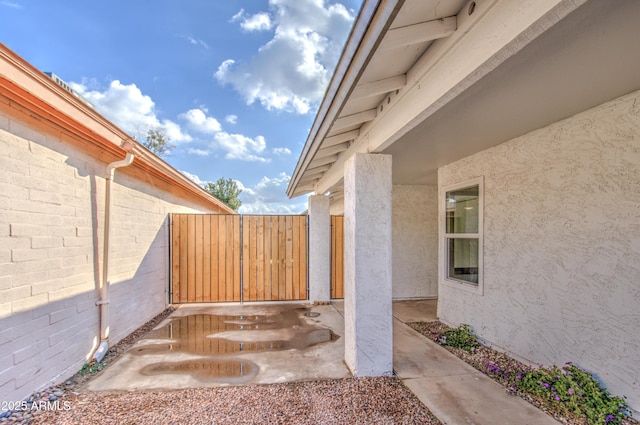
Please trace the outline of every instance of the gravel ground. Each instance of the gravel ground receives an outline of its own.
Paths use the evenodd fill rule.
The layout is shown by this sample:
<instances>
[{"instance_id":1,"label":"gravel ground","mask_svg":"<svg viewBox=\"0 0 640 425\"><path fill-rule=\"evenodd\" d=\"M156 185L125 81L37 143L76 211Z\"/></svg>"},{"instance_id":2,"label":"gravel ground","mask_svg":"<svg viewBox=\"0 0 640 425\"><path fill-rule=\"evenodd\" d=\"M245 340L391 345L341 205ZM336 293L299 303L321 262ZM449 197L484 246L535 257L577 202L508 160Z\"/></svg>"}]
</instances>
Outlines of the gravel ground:
<instances>
[{"instance_id":1,"label":"gravel ground","mask_svg":"<svg viewBox=\"0 0 640 425\"><path fill-rule=\"evenodd\" d=\"M463 349L444 346L443 347L457 356L478 370L486 374L494 380L504 386L505 381L491 374L487 374L487 365L490 363L497 366L502 370L531 369L531 368L505 354L481 345L475 349L475 353L469 353ZM561 423L569 425L585 425L586 422L565 416L560 413L555 411L542 401L528 395L520 394L516 394L538 408L548 413ZM433 322L428 322L406 323L411 327L431 340L435 341L439 335L451 328L441 322L435 321ZM638 422L630 418L623 421L621 425L637 425ZM506 385L504 390L507 391Z\"/></svg>"},{"instance_id":2,"label":"gravel ground","mask_svg":"<svg viewBox=\"0 0 640 425\"><path fill-rule=\"evenodd\" d=\"M47 411L38 416L32 423L39 424L263 424L441 424L428 410L404 385L399 378L356 378L268 385L184 390L168 392L141 392L120 394L87 393L68 396L69 410Z\"/></svg>"},{"instance_id":3,"label":"gravel ground","mask_svg":"<svg viewBox=\"0 0 640 425\"><path fill-rule=\"evenodd\" d=\"M33 394L20 409L0 415L0 424L92 424L190 424L413 424L442 425L398 378L356 378L267 385L191 389L178 391L121 393L113 394L88 392L83 389L84 384L99 374L83 373L79 372L61 384ZM175 310L170 307L111 348L96 371L109 366L137 341Z\"/></svg>"}]
</instances>

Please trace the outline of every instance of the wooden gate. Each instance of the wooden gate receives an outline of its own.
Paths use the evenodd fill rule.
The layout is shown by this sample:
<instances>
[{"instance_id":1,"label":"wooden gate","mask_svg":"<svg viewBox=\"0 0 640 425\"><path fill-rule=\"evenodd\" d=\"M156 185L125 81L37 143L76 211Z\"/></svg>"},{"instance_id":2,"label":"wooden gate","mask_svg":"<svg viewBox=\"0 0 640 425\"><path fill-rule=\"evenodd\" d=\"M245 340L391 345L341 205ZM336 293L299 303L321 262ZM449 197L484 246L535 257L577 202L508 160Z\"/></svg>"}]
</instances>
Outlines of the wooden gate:
<instances>
[{"instance_id":1,"label":"wooden gate","mask_svg":"<svg viewBox=\"0 0 640 425\"><path fill-rule=\"evenodd\" d=\"M344 216L331 216L331 299L340 299L344 298Z\"/></svg>"},{"instance_id":2,"label":"wooden gate","mask_svg":"<svg viewBox=\"0 0 640 425\"><path fill-rule=\"evenodd\" d=\"M291 300L307 300L307 216L278 216L171 214L171 303L178 303Z\"/></svg>"}]
</instances>

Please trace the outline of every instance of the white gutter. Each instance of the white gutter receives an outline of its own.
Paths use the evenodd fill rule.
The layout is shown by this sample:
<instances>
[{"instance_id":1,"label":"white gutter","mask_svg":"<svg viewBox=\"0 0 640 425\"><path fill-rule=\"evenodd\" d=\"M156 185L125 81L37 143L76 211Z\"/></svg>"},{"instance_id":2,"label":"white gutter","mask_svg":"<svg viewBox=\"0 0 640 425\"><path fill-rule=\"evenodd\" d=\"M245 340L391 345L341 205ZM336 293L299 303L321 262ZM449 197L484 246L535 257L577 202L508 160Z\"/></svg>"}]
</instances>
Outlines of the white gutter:
<instances>
[{"instance_id":1,"label":"white gutter","mask_svg":"<svg viewBox=\"0 0 640 425\"><path fill-rule=\"evenodd\" d=\"M131 151L134 145L127 141L123 143L123 147L127 152L125 159L113 162L108 165L106 169L105 204L104 232L103 249L103 266L101 283L99 291L100 297L96 304L100 309L100 336L101 340L100 344L92 357L95 361L101 361L106 354L108 349L109 327L109 275L110 227L111 215L110 211L111 195L111 184L114 178L116 169L128 166L132 164L134 159L134 155Z\"/></svg>"}]
</instances>

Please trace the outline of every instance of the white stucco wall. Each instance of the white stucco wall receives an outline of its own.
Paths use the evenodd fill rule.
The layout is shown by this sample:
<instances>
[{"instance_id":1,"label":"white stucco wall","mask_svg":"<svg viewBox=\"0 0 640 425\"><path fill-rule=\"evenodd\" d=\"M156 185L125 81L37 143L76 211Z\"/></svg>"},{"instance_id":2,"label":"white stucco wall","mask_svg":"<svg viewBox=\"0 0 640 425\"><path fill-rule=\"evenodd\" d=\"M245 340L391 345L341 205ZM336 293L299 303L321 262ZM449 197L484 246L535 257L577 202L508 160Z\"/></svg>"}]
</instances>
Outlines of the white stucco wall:
<instances>
[{"instance_id":1,"label":"white stucco wall","mask_svg":"<svg viewBox=\"0 0 640 425\"><path fill-rule=\"evenodd\" d=\"M391 155L367 154L358 153L346 161L345 167L344 264L344 310L345 332L345 362L354 376L379 376L392 374L393 364L392 283L392 160Z\"/></svg>"},{"instance_id":2,"label":"white stucco wall","mask_svg":"<svg viewBox=\"0 0 640 425\"><path fill-rule=\"evenodd\" d=\"M308 198L309 224L309 245L311 248L308 254L309 270L309 301L314 303L317 302L329 302L331 298L331 222L329 201L328 197L320 195L313 195Z\"/></svg>"},{"instance_id":3,"label":"white stucco wall","mask_svg":"<svg viewBox=\"0 0 640 425\"><path fill-rule=\"evenodd\" d=\"M438 294L437 260L438 256L437 196L438 190L436 186L394 185L392 197L393 201L393 295L393 299L422 298L435 298Z\"/></svg>"},{"instance_id":4,"label":"white stucco wall","mask_svg":"<svg viewBox=\"0 0 640 425\"><path fill-rule=\"evenodd\" d=\"M444 216L442 187L478 177L484 176L484 296L444 284L441 272L438 312L441 319L453 325L468 323L485 340L534 363L561 365L568 361L596 374L614 394L627 396L629 404L636 410L640 409L640 231L640 92L636 92L441 168L439 172L440 202L440 221Z\"/></svg>"},{"instance_id":5,"label":"white stucco wall","mask_svg":"<svg viewBox=\"0 0 640 425\"><path fill-rule=\"evenodd\" d=\"M104 211L105 163L84 153L76 146L45 130L38 131L13 116L0 114L0 245L0 400L20 400L36 390L76 372L88 358L99 339L99 311L95 304L98 297L96 286L101 270ZM168 234L167 215L171 212L203 211L202 207L169 194L162 188L153 186L153 178L146 178L144 182L134 178L123 169L116 171L112 200L110 323L112 345L166 308L168 279Z\"/></svg>"}]
</instances>

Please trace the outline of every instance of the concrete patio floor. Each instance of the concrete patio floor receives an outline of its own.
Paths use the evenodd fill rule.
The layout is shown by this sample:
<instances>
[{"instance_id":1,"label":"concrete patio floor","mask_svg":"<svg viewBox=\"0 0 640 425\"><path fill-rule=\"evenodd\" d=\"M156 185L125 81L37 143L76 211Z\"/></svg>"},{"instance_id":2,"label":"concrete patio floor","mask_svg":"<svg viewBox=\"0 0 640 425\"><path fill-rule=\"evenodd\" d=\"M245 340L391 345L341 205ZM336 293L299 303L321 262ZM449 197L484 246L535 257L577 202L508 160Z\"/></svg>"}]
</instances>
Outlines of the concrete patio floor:
<instances>
[{"instance_id":1,"label":"concrete patio floor","mask_svg":"<svg viewBox=\"0 0 640 425\"><path fill-rule=\"evenodd\" d=\"M330 305L311 306L306 304L183 305L86 386L89 391L111 391L162 390L235 385L279 383L306 380L344 378L352 376L344 362L344 303L337 300ZM445 349L412 329L405 323L436 320L437 300L410 300L393 302L394 357L393 362L394 372L421 401L445 424L498 425L554 425L557 421L518 397L509 396L504 388Z\"/></svg>"},{"instance_id":2,"label":"concrete patio floor","mask_svg":"<svg viewBox=\"0 0 640 425\"><path fill-rule=\"evenodd\" d=\"M305 380L350 377L351 375L344 362L344 321L332 305L313 306L298 303L270 304L216 305L212 304L182 305L156 328L135 344L112 365L87 384L88 391L128 391L177 389L252 384L266 384Z\"/></svg>"}]
</instances>

